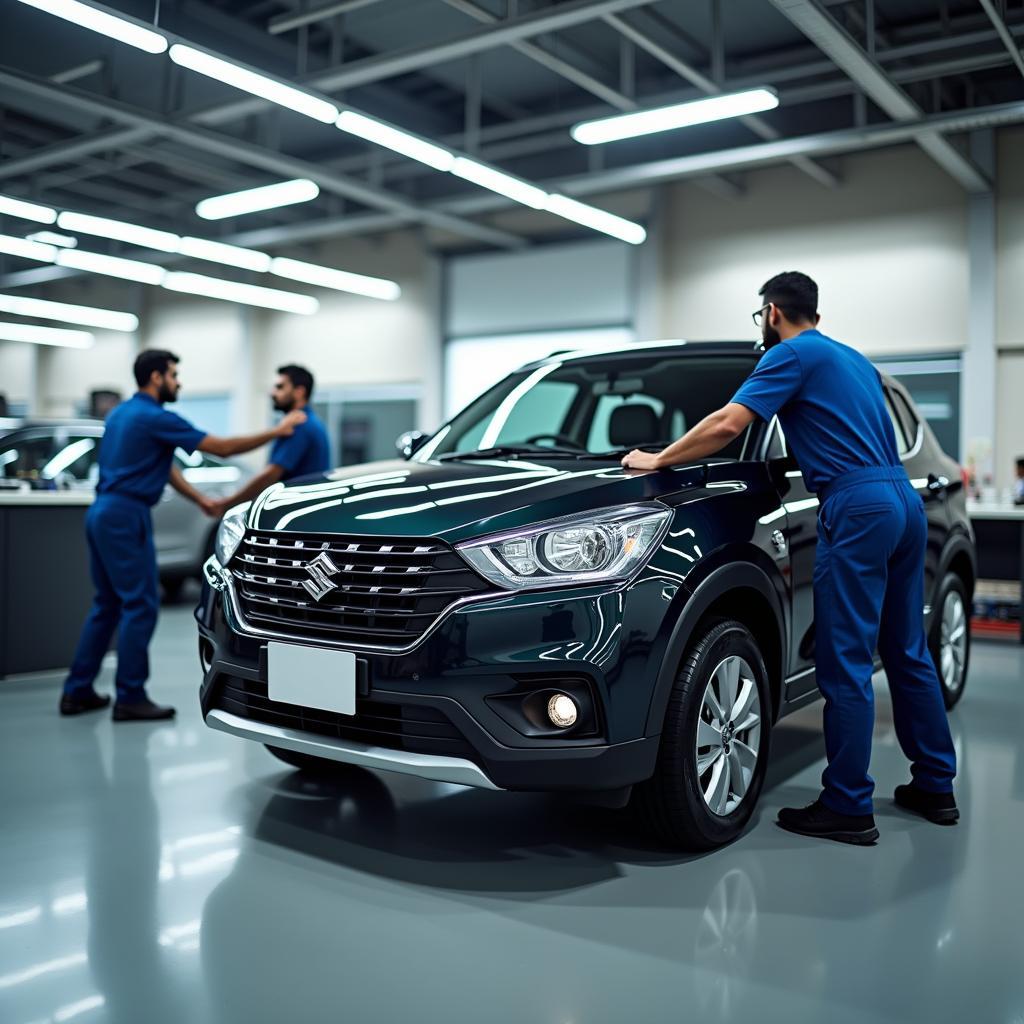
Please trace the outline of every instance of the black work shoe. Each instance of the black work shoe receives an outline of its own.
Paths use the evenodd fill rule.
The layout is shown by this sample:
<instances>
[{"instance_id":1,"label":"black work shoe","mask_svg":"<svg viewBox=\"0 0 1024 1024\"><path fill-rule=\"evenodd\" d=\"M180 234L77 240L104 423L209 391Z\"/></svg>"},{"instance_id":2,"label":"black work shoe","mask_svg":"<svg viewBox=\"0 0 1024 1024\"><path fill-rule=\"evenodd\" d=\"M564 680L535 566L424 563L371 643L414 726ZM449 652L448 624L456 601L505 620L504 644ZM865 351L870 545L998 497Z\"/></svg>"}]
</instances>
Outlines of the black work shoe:
<instances>
[{"instance_id":1,"label":"black work shoe","mask_svg":"<svg viewBox=\"0 0 1024 1024\"><path fill-rule=\"evenodd\" d=\"M174 707L158 705L148 700L144 701L128 703L120 702L115 703L112 715L114 721L154 721L172 719L176 713Z\"/></svg>"},{"instance_id":2,"label":"black work shoe","mask_svg":"<svg viewBox=\"0 0 1024 1024\"><path fill-rule=\"evenodd\" d=\"M60 701L59 711L62 716L72 716L106 708L110 703L110 697L98 694L92 688L69 694L63 694Z\"/></svg>"},{"instance_id":3,"label":"black work shoe","mask_svg":"<svg viewBox=\"0 0 1024 1024\"><path fill-rule=\"evenodd\" d=\"M894 802L903 809L919 815L936 824L945 825L955 825L960 816L953 793L935 793L920 789L911 783L898 786L894 793Z\"/></svg>"},{"instance_id":4,"label":"black work shoe","mask_svg":"<svg viewBox=\"0 0 1024 1024\"><path fill-rule=\"evenodd\" d=\"M852 816L840 814L827 807L819 800L802 809L784 808L779 811L777 824L787 831L811 837L827 839L855 845L872 845L879 839L879 832L875 825L873 814Z\"/></svg>"}]
</instances>

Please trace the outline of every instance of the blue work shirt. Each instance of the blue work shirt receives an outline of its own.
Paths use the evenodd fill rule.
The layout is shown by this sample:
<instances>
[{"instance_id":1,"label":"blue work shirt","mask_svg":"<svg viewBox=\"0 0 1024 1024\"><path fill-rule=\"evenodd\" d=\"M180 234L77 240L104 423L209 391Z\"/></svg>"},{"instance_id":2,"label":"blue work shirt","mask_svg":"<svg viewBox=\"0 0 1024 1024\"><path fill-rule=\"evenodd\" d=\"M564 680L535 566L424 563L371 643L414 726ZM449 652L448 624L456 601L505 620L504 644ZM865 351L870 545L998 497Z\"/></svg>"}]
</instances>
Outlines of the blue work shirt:
<instances>
[{"instance_id":1,"label":"blue work shirt","mask_svg":"<svg viewBox=\"0 0 1024 1024\"><path fill-rule=\"evenodd\" d=\"M789 447L801 469L807 488L816 492L851 470L864 467L901 467L894 430L886 405L879 371L862 354L814 330L808 330L767 350L754 371L732 398L768 422L777 414Z\"/></svg>"},{"instance_id":2,"label":"blue work shirt","mask_svg":"<svg viewBox=\"0 0 1024 1024\"><path fill-rule=\"evenodd\" d=\"M325 473L329 468L329 443L325 428L310 406L303 408L308 420L296 427L290 436L277 438L273 443L269 456L269 463L279 466L283 471L283 481L313 474Z\"/></svg>"},{"instance_id":3,"label":"blue work shirt","mask_svg":"<svg viewBox=\"0 0 1024 1024\"><path fill-rule=\"evenodd\" d=\"M174 451L178 446L191 454L207 435L174 412L167 410L147 393L138 391L132 398L116 407L107 417L99 454L99 478L97 490L101 494L115 494L133 498L152 507L158 501L169 478Z\"/></svg>"}]
</instances>

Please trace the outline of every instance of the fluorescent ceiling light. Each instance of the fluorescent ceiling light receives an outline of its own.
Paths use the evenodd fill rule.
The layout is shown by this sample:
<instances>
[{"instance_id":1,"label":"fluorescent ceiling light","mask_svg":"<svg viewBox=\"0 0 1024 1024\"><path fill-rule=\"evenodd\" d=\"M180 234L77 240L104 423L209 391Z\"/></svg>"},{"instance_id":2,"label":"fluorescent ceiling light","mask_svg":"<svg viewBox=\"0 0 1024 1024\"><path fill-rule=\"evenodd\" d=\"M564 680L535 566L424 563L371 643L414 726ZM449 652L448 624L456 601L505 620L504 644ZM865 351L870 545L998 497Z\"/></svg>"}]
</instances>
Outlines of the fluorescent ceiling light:
<instances>
[{"instance_id":1,"label":"fluorescent ceiling light","mask_svg":"<svg viewBox=\"0 0 1024 1024\"><path fill-rule=\"evenodd\" d=\"M188 236L180 239L177 251L182 254L194 258L237 267L258 272L268 272L272 262L271 256L258 251L204 239Z\"/></svg>"},{"instance_id":2,"label":"fluorescent ceiling light","mask_svg":"<svg viewBox=\"0 0 1024 1024\"><path fill-rule=\"evenodd\" d=\"M161 284L167 272L161 267L139 261L110 256L76 249L56 250L56 262L60 265L103 275L154 285Z\"/></svg>"},{"instance_id":3,"label":"fluorescent ceiling light","mask_svg":"<svg viewBox=\"0 0 1024 1024\"><path fill-rule=\"evenodd\" d=\"M72 0L20 0L25 4L152 54L163 53L169 47L166 38L158 33L89 5Z\"/></svg>"},{"instance_id":4,"label":"fluorescent ceiling light","mask_svg":"<svg viewBox=\"0 0 1024 1024\"><path fill-rule=\"evenodd\" d=\"M455 161L454 155L441 147L381 122L350 110L341 112L335 125L341 130L394 151L444 172L450 171Z\"/></svg>"},{"instance_id":5,"label":"fluorescent ceiling light","mask_svg":"<svg viewBox=\"0 0 1024 1024\"><path fill-rule=\"evenodd\" d=\"M53 224L57 219L57 214L54 209L0 194L0 215L7 215L22 219L29 220L45 224Z\"/></svg>"},{"instance_id":6,"label":"fluorescent ceiling light","mask_svg":"<svg viewBox=\"0 0 1024 1024\"><path fill-rule=\"evenodd\" d=\"M0 312L22 316L61 321L129 333L135 331L138 326L138 319L134 314L123 312L7 294L0 294Z\"/></svg>"},{"instance_id":7,"label":"fluorescent ceiling light","mask_svg":"<svg viewBox=\"0 0 1024 1024\"><path fill-rule=\"evenodd\" d=\"M45 327L15 323L0 323L0 340L14 341L67 347L88 348L93 344L94 339L92 333L76 330Z\"/></svg>"},{"instance_id":8,"label":"fluorescent ceiling light","mask_svg":"<svg viewBox=\"0 0 1024 1024\"><path fill-rule=\"evenodd\" d=\"M399 285L392 281L334 269L286 258L274 258L270 270L275 275L310 284L389 301L399 298L401 293Z\"/></svg>"},{"instance_id":9,"label":"fluorescent ceiling light","mask_svg":"<svg viewBox=\"0 0 1024 1024\"><path fill-rule=\"evenodd\" d=\"M53 246L30 240L6 235L0 235L0 253L40 262L51 263L55 261L59 250Z\"/></svg>"},{"instance_id":10,"label":"fluorescent ceiling light","mask_svg":"<svg viewBox=\"0 0 1024 1024\"><path fill-rule=\"evenodd\" d=\"M306 315L315 314L319 308L319 302L315 297L274 289L227 281L193 273L169 272L163 282L163 287L176 291Z\"/></svg>"},{"instance_id":11,"label":"fluorescent ceiling light","mask_svg":"<svg viewBox=\"0 0 1024 1024\"><path fill-rule=\"evenodd\" d=\"M166 252L177 252L179 237L172 233L111 219L66 211L58 216L57 225L65 229L112 239Z\"/></svg>"},{"instance_id":12,"label":"fluorescent ceiling light","mask_svg":"<svg viewBox=\"0 0 1024 1024\"><path fill-rule=\"evenodd\" d=\"M76 238L47 230L42 230L30 234L26 236L27 239L33 241L64 248L73 248L77 247L78 242Z\"/></svg>"},{"instance_id":13,"label":"fluorescent ceiling light","mask_svg":"<svg viewBox=\"0 0 1024 1024\"><path fill-rule=\"evenodd\" d=\"M320 190L316 183L307 179L297 179L203 199L195 207L197 215L204 219L215 220L306 202L317 198Z\"/></svg>"},{"instance_id":14,"label":"fluorescent ceiling light","mask_svg":"<svg viewBox=\"0 0 1024 1024\"><path fill-rule=\"evenodd\" d=\"M547 198L547 193L541 189L491 167L463 157L457 157L454 162L451 173L535 209L543 209Z\"/></svg>"},{"instance_id":15,"label":"fluorescent ceiling light","mask_svg":"<svg viewBox=\"0 0 1024 1024\"><path fill-rule=\"evenodd\" d=\"M643 243L647 236L645 229L638 224L587 204L582 203L559 194L550 194L547 199L546 209L554 214L635 245Z\"/></svg>"},{"instance_id":16,"label":"fluorescent ceiling light","mask_svg":"<svg viewBox=\"0 0 1024 1024\"><path fill-rule=\"evenodd\" d=\"M760 88L647 110L607 117L577 124L570 131L576 141L586 145L600 144L770 110L778 106L778 95L769 88Z\"/></svg>"},{"instance_id":17,"label":"fluorescent ceiling light","mask_svg":"<svg viewBox=\"0 0 1024 1024\"><path fill-rule=\"evenodd\" d=\"M322 122L332 124L338 119L339 111L334 105L275 79L186 45L175 44L170 47L169 56L176 64Z\"/></svg>"}]
</instances>

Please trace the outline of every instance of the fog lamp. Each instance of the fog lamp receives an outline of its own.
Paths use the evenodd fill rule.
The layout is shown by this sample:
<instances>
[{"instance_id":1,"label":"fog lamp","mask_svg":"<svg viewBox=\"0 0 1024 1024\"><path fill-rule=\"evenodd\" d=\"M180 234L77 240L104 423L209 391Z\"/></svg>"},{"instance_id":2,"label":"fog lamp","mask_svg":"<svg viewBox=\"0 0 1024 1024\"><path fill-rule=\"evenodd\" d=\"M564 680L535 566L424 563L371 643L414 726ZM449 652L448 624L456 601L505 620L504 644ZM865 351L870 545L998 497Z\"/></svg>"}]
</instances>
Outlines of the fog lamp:
<instances>
[{"instance_id":1,"label":"fog lamp","mask_svg":"<svg viewBox=\"0 0 1024 1024\"><path fill-rule=\"evenodd\" d=\"M568 695L559 693L552 696L549 700L547 706L547 712L550 722L560 728L567 728L576 723L578 715L578 709L575 701Z\"/></svg>"}]
</instances>

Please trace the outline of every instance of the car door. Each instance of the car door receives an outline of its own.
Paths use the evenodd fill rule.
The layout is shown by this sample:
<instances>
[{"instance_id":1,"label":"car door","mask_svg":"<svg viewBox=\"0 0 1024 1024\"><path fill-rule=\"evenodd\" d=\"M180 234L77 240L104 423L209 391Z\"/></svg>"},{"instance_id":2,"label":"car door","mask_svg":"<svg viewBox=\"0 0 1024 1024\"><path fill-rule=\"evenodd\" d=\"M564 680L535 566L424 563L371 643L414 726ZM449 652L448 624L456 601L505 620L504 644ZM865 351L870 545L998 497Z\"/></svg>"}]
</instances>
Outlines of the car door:
<instances>
[{"instance_id":1,"label":"car door","mask_svg":"<svg viewBox=\"0 0 1024 1024\"><path fill-rule=\"evenodd\" d=\"M924 573L924 589L926 605L930 603L934 590L939 562L950 528L950 512L948 502L948 488L950 481L943 475L944 469L937 455L941 451L930 437L922 421L902 387L896 381L887 381L886 386L887 407L895 429L900 457L913 487L921 497L925 507L928 523Z\"/></svg>"},{"instance_id":2,"label":"car door","mask_svg":"<svg viewBox=\"0 0 1024 1024\"><path fill-rule=\"evenodd\" d=\"M766 441L765 456L769 474L778 492L785 515L778 528L788 561L788 570L791 600L788 677L786 689L786 698L791 701L814 689L814 631L813 576L817 544L817 522L819 502L817 496L808 490L801 471L788 451L785 436L780 423L775 417L769 426ZM774 543L779 547L777 535L773 535Z\"/></svg>"}]
</instances>

